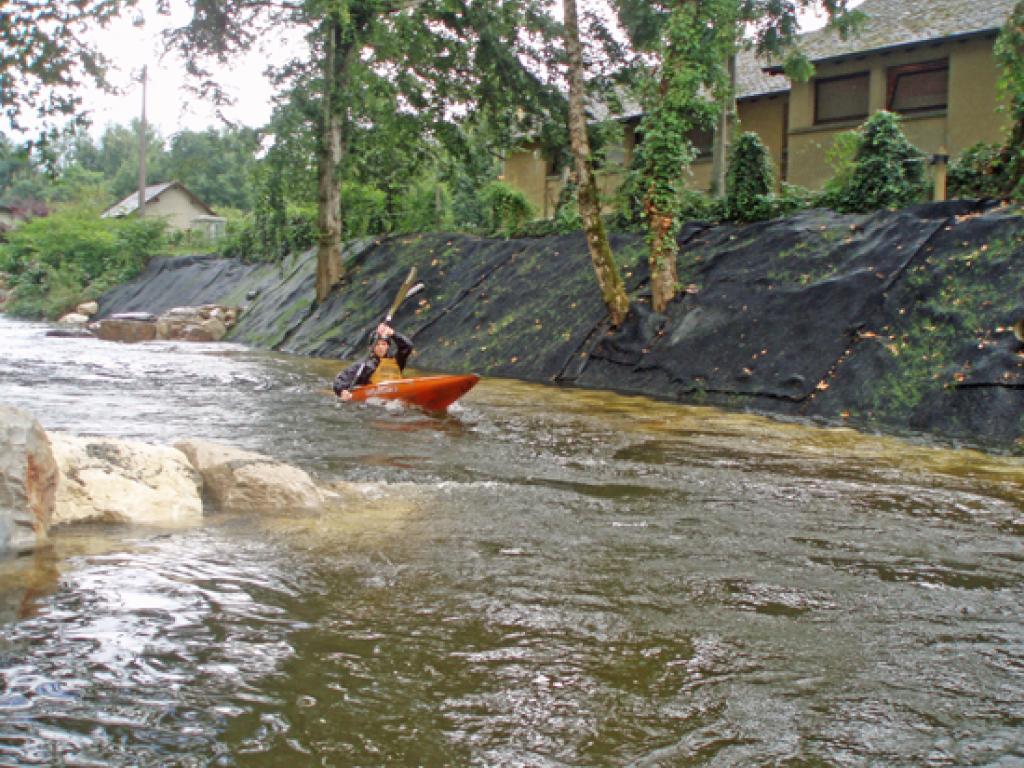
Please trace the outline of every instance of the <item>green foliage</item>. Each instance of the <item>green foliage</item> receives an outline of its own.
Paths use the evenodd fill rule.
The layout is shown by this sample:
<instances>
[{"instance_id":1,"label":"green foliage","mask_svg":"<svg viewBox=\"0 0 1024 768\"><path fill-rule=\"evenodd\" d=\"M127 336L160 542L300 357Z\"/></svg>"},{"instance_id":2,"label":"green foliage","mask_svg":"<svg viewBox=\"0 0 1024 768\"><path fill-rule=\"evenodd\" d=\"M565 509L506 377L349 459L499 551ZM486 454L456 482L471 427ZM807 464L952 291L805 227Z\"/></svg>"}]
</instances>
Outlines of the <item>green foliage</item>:
<instances>
[{"instance_id":1,"label":"green foliage","mask_svg":"<svg viewBox=\"0 0 1024 768\"><path fill-rule=\"evenodd\" d=\"M813 207L819 204L820 194L801 186L783 182L780 186L780 193L774 197L772 218L791 215L801 210Z\"/></svg>"},{"instance_id":2,"label":"green foliage","mask_svg":"<svg viewBox=\"0 0 1024 768\"><path fill-rule=\"evenodd\" d=\"M831 176L824 186L824 190L826 197L838 195L839 191L851 185L856 166L855 160L861 141L860 133L854 129L836 134L826 154L826 160L832 171Z\"/></svg>"},{"instance_id":3,"label":"green foliage","mask_svg":"<svg viewBox=\"0 0 1024 768\"><path fill-rule=\"evenodd\" d=\"M679 207L677 213L678 217L681 222L693 221L712 222L726 218L726 208L723 201L705 193L692 190L687 190L681 193Z\"/></svg>"},{"instance_id":4,"label":"green foliage","mask_svg":"<svg viewBox=\"0 0 1024 768\"><path fill-rule=\"evenodd\" d=\"M768 150L756 133L745 132L735 141L729 160L727 175L726 211L731 218L741 221L757 221L769 218L773 212L772 199L775 181L775 177Z\"/></svg>"},{"instance_id":5,"label":"green foliage","mask_svg":"<svg viewBox=\"0 0 1024 768\"><path fill-rule=\"evenodd\" d=\"M101 219L93 208L69 207L23 224L9 233L7 243L0 245L0 270L8 274L14 297L7 305L7 311L15 315L56 317L86 298L94 298L111 286L128 280L137 275L150 257L165 248L164 223L161 219Z\"/></svg>"},{"instance_id":6,"label":"green foliage","mask_svg":"<svg viewBox=\"0 0 1024 768\"><path fill-rule=\"evenodd\" d=\"M446 187L434 175L426 175L410 183L399 194L396 203L397 210L392 221L392 231L399 233L442 231L453 227L451 208L451 197Z\"/></svg>"},{"instance_id":7,"label":"green foliage","mask_svg":"<svg viewBox=\"0 0 1024 768\"><path fill-rule=\"evenodd\" d=\"M644 183L643 173L637 162L639 153L634 153L633 165L626 173L616 191L614 201L614 213L611 218L610 225L612 229L623 231L642 231L645 221L643 205L644 191Z\"/></svg>"},{"instance_id":8,"label":"green foliage","mask_svg":"<svg viewBox=\"0 0 1024 768\"><path fill-rule=\"evenodd\" d=\"M555 216L549 219L539 219L523 223L512 234L517 237L542 237L580 232L583 228L583 222L579 210L574 191L566 194L564 189L559 204L556 209ZM574 190L573 185L566 185L566 189Z\"/></svg>"},{"instance_id":9,"label":"green foliage","mask_svg":"<svg viewBox=\"0 0 1024 768\"><path fill-rule=\"evenodd\" d=\"M695 129L711 129L722 106L706 96L706 88L721 92L725 74L724 63L734 44L732 7L728 0L704 4L688 3L672 8L662 31L660 83L649 89L647 109L642 125L642 142L639 148L639 161L643 171L643 210L652 225L648 238L650 245L658 251L658 258L673 258L683 205L686 175L696 153L688 134ZM661 227L667 221L667 230Z\"/></svg>"},{"instance_id":10,"label":"green foliage","mask_svg":"<svg viewBox=\"0 0 1024 768\"><path fill-rule=\"evenodd\" d=\"M166 157L160 159L159 176L151 174L149 178L180 181L201 199L215 209L226 207L248 210L254 205L252 178L256 154L259 148L259 138L255 130L247 128L224 128L219 130L211 128L201 132L180 131L171 138Z\"/></svg>"},{"instance_id":11,"label":"green foliage","mask_svg":"<svg viewBox=\"0 0 1024 768\"><path fill-rule=\"evenodd\" d=\"M387 196L384 191L369 185L347 182L342 184L342 209L344 213L343 223L346 236L357 237L372 233L379 233L388 231L389 220L387 208Z\"/></svg>"},{"instance_id":12,"label":"green foliage","mask_svg":"<svg viewBox=\"0 0 1024 768\"><path fill-rule=\"evenodd\" d=\"M494 233L518 231L535 214L532 206L522 192L501 181L492 181L483 187L480 192L481 200L487 216L487 226L490 232Z\"/></svg>"},{"instance_id":13,"label":"green foliage","mask_svg":"<svg viewBox=\"0 0 1024 768\"><path fill-rule=\"evenodd\" d=\"M19 127L19 118L24 112L39 117L73 114L82 102L85 84L104 84L106 60L90 40L89 27L108 22L124 8L134 4L133 0L77 0L73 2L41 3L37 0L4 0L0 28L0 107L12 127Z\"/></svg>"},{"instance_id":14,"label":"green foliage","mask_svg":"<svg viewBox=\"0 0 1024 768\"><path fill-rule=\"evenodd\" d=\"M1003 69L999 87L1010 105L1011 129L1005 143L991 160L986 168L980 168L982 181L988 181L999 190L996 196L1020 201L1024 200L1024 2L1017 2L997 39L994 48L995 57Z\"/></svg>"},{"instance_id":15,"label":"green foliage","mask_svg":"<svg viewBox=\"0 0 1024 768\"><path fill-rule=\"evenodd\" d=\"M1005 196L1008 190L1007 168L1004 159L1003 146L979 142L964 150L948 167L947 184L949 196L955 198L999 198Z\"/></svg>"},{"instance_id":16,"label":"green foliage","mask_svg":"<svg viewBox=\"0 0 1024 768\"><path fill-rule=\"evenodd\" d=\"M836 184L824 200L839 212L865 212L887 208L894 209L925 199L929 190L929 184L925 170L925 155L910 143L900 128L898 115L881 110L870 117L858 131L859 139L854 159L854 167L847 180Z\"/></svg>"},{"instance_id":17,"label":"green foliage","mask_svg":"<svg viewBox=\"0 0 1024 768\"><path fill-rule=\"evenodd\" d=\"M994 46L994 53L1003 70L1000 82L1000 87L1004 94L1010 99L1013 118L1018 124L1024 116L1024 3L1018 1L1001 31Z\"/></svg>"}]
</instances>

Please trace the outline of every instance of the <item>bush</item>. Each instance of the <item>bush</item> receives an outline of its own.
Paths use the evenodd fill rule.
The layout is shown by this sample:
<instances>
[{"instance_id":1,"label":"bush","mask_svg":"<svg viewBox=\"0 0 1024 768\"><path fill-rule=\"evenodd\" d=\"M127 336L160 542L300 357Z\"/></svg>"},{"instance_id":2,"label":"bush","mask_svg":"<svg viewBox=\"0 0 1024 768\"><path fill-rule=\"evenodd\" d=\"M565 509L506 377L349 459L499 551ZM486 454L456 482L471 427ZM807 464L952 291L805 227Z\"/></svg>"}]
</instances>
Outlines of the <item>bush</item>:
<instances>
[{"instance_id":1,"label":"bush","mask_svg":"<svg viewBox=\"0 0 1024 768\"><path fill-rule=\"evenodd\" d=\"M387 207L387 196L384 191L368 185L352 182L346 182L341 185L341 203L343 214L343 238L352 238L391 231L391 224ZM311 206L314 238L318 230L317 210Z\"/></svg>"},{"instance_id":2,"label":"bush","mask_svg":"<svg viewBox=\"0 0 1024 768\"><path fill-rule=\"evenodd\" d=\"M997 144L988 144L980 142L965 150L949 164L947 179L948 196L955 198L1000 198L1006 196L1009 192L1003 153L1004 148Z\"/></svg>"},{"instance_id":3,"label":"bush","mask_svg":"<svg viewBox=\"0 0 1024 768\"><path fill-rule=\"evenodd\" d=\"M487 227L493 233L516 231L534 216L533 208L523 193L511 186L501 181L492 181L484 186L481 190L480 195L487 217Z\"/></svg>"},{"instance_id":4,"label":"bush","mask_svg":"<svg viewBox=\"0 0 1024 768\"><path fill-rule=\"evenodd\" d=\"M924 154L910 143L900 128L898 115L881 110L870 117L858 131L858 141L852 171L848 178L836 183L825 199L826 203L839 212L867 212L880 209L901 207L924 199L929 191L929 184L925 171Z\"/></svg>"},{"instance_id":5,"label":"bush","mask_svg":"<svg viewBox=\"0 0 1024 768\"><path fill-rule=\"evenodd\" d=\"M678 218L680 222L695 221L713 222L725 218L726 210L725 202L704 193L692 190L684 190L680 195L678 211Z\"/></svg>"},{"instance_id":6,"label":"bush","mask_svg":"<svg viewBox=\"0 0 1024 768\"><path fill-rule=\"evenodd\" d=\"M398 198L397 203L398 212L393 223L393 231L401 233L440 231L453 227L451 199L447 189L440 181L432 177L428 177L416 181L409 185Z\"/></svg>"},{"instance_id":7,"label":"bush","mask_svg":"<svg viewBox=\"0 0 1024 768\"><path fill-rule=\"evenodd\" d=\"M758 135L754 133L746 132L741 135L735 143L730 154L727 172L727 182L726 211L729 217L741 221L756 221L769 218L773 212L772 197L775 181L775 177L768 151Z\"/></svg>"},{"instance_id":8,"label":"bush","mask_svg":"<svg viewBox=\"0 0 1024 768\"><path fill-rule=\"evenodd\" d=\"M781 217L791 215L798 211L813 207L818 204L821 194L800 186L783 182L780 193L772 198L772 217Z\"/></svg>"},{"instance_id":9,"label":"bush","mask_svg":"<svg viewBox=\"0 0 1024 768\"><path fill-rule=\"evenodd\" d=\"M0 270L9 274L13 297L7 305L7 311L19 316L53 318L72 308L80 301L97 297L107 288L135 277L151 257L165 248L165 221L154 218L101 219L95 210L79 207L61 209L46 217L26 222L9 233L7 242L0 247Z\"/></svg>"},{"instance_id":10,"label":"bush","mask_svg":"<svg viewBox=\"0 0 1024 768\"><path fill-rule=\"evenodd\" d=\"M824 198L830 199L851 184L855 168L855 160L861 139L859 131L852 130L839 133L834 139L826 154L826 161L833 171L831 176L824 186Z\"/></svg>"}]
</instances>

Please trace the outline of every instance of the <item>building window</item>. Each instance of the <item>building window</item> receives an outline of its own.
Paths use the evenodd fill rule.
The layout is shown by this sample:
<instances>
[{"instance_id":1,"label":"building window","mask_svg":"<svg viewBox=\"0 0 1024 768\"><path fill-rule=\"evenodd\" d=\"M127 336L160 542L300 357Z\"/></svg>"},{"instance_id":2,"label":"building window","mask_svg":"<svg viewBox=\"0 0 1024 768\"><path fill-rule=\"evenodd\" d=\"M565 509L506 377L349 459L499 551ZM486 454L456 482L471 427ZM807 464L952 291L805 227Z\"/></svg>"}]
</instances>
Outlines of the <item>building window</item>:
<instances>
[{"instance_id":1,"label":"building window","mask_svg":"<svg viewBox=\"0 0 1024 768\"><path fill-rule=\"evenodd\" d=\"M869 73L865 72L840 77L815 80L815 124L850 121L866 118L869 112Z\"/></svg>"},{"instance_id":2,"label":"building window","mask_svg":"<svg viewBox=\"0 0 1024 768\"><path fill-rule=\"evenodd\" d=\"M947 105L948 81L948 60L940 60L893 68L888 71L887 110L902 113L910 113L945 109Z\"/></svg>"}]
</instances>

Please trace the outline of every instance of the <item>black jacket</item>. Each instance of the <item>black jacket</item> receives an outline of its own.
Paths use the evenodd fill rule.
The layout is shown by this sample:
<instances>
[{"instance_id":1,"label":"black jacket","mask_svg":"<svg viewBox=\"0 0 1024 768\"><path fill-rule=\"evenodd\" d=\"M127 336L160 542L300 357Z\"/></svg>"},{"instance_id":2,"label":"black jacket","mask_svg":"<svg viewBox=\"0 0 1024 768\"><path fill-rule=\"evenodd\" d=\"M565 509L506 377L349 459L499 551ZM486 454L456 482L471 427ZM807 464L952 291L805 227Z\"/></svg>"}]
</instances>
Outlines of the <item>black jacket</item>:
<instances>
[{"instance_id":1,"label":"black jacket","mask_svg":"<svg viewBox=\"0 0 1024 768\"><path fill-rule=\"evenodd\" d=\"M333 390L337 396L344 390L367 384L379 365L379 359L371 353L364 361L356 363L342 370L334 379ZM413 349L412 341L402 334L396 332L390 337L394 340L397 350L394 355L387 355L394 358L400 370L403 369Z\"/></svg>"}]
</instances>

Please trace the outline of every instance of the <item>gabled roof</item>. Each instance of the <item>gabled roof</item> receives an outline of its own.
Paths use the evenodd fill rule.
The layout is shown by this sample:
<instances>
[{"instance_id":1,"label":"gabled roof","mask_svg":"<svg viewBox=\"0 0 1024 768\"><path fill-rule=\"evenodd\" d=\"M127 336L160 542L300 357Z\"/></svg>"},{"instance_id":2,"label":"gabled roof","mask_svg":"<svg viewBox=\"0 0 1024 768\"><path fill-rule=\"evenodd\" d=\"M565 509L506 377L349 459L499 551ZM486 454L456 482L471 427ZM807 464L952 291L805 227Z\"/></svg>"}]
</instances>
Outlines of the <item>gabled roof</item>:
<instances>
[{"instance_id":1,"label":"gabled roof","mask_svg":"<svg viewBox=\"0 0 1024 768\"><path fill-rule=\"evenodd\" d=\"M866 0L855 8L867 17L862 25L844 41L837 32L826 28L799 36L798 46L811 61L817 63L837 61L853 56L906 47L927 42L974 37L994 34L1005 24L1014 4L1014 0ZM767 70L776 75L783 70L781 63L773 63Z\"/></svg>"},{"instance_id":2,"label":"gabled roof","mask_svg":"<svg viewBox=\"0 0 1024 768\"><path fill-rule=\"evenodd\" d=\"M172 181L160 184L148 185L144 190L145 204L149 204L159 198L161 194L175 187L183 191L196 205L204 210L208 215L216 215L213 210L180 182ZM128 215L138 210L138 193L137 190L102 213L102 218L115 218Z\"/></svg>"}]
</instances>

